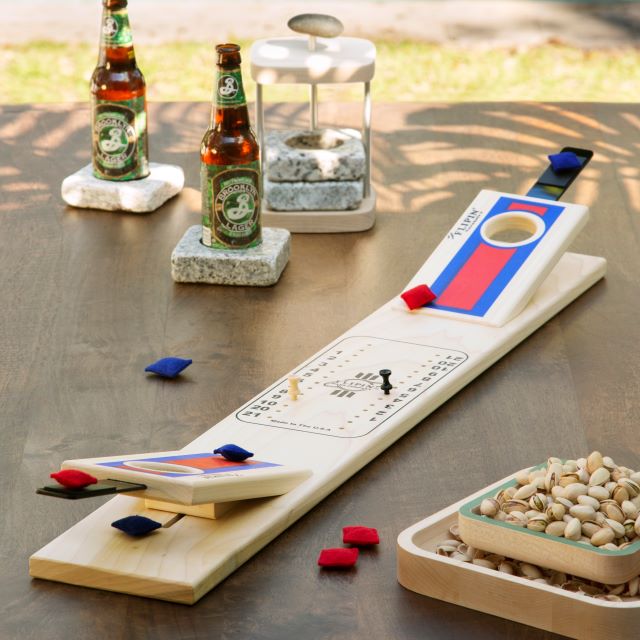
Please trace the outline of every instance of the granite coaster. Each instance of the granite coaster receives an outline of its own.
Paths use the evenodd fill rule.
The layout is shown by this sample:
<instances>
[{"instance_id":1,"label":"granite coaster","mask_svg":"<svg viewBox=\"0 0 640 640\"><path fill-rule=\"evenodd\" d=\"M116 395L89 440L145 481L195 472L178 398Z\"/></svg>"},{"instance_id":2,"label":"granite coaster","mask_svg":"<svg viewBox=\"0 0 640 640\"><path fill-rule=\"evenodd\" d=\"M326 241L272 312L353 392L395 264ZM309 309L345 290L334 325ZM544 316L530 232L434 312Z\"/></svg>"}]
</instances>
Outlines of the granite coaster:
<instances>
[{"instance_id":1,"label":"granite coaster","mask_svg":"<svg viewBox=\"0 0 640 640\"><path fill-rule=\"evenodd\" d=\"M280 228L262 228L263 241L259 246L243 250L222 250L206 247L201 242L202 226L196 225L189 228L176 246L171 256L171 273L174 281L179 282L254 286L267 286L275 284L278 280L288 261L290 253L290 232Z\"/></svg>"},{"instance_id":2,"label":"granite coaster","mask_svg":"<svg viewBox=\"0 0 640 640\"><path fill-rule=\"evenodd\" d=\"M139 180L123 181L112 181L99 179L93 176L91 163L65 179L62 184L61 193L64 201L74 207L98 209L112 211L118 210L139 213L152 212L182 190L184 183L184 173L180 166L155 163L150 163L150 176Z\"/></svg>"},{"instance_id":3,"label":"granite coaster","mask_svg":"<svg viewBox=\"0 0 640 640\"><path fill-rule=\"evenodd\" d=\"M265 179L264 184L265 197L269 208L275 211L344 211L356 209L360 206L363 198L363 180L353 181L295 182L275 182Z\"/></svg>"},{"instance_id":4,"label":"granite coaster","mask_svg":"<svg viewBox=\"0 0 640 640\"><path fill-rule=\"evenodd\" d=\"M266 177L273 182L352 181L362 179L365 169L365 153L362 141L357 136L357 132L351 133L347 130L321 129L316 131L291 130L278 130L267 133L265 141L266 155Z\"/></svg>"}]
</instances>

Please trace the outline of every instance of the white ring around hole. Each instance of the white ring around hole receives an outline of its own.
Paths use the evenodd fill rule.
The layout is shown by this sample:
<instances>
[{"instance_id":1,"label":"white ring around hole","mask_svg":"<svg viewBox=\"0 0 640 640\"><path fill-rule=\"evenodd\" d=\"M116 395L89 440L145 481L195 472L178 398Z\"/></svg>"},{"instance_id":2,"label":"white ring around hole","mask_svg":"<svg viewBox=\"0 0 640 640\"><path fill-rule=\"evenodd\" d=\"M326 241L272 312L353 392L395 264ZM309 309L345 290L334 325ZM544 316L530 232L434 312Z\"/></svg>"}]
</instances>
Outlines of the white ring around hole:
<instances>
[{"instance_id":1,"label":"white ring around hole","mask_svg":"<svg viewBox=\"0 0 640 640\"><path fill-rule=\"evenodd\" d=\"M481 227L480 232L483 239L489 244L494 246L512 248L527 245L537 240L544 234L546 227L542 218L529 212L521 211L512 211L493 216L484 222ZM531 233L531 236L519 242L504 242L492 239L490 235L510 229L527 231Z\"/></svg>"},{"instance_id":2,"label":"white ring around hole","mask_svg":"<svg viewBox=\"0 0 640 640\"><path fill-rule=\"evenodd\" d=\"M125 467L135 470L144 471L153 471L165 473L179 473L187 475L195 475L203 473L202 469L181 465L151 461L139 460L130 460L123 463Z\"/></svg>"}]
</instances>

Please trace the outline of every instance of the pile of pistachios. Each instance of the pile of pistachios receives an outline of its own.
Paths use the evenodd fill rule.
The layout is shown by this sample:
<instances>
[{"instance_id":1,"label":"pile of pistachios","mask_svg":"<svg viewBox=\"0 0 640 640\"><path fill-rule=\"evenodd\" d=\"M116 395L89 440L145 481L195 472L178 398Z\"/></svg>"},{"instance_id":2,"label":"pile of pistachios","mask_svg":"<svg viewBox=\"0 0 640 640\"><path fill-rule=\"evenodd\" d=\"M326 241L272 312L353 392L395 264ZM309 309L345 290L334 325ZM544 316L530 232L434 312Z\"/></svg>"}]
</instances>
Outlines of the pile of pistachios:
<instances>
[{"instance_id":1,"label":"pile of pistachios","mask_svg":"<svg viewBox=\"0 0 640 640\"><path fill-rule=\"evenodd\" d=\"M640 575L625 583L616 585L607 585L567 574L563 572L547 569L528 563L515 560L480 550L466 545L460 538L457 524L448 529L450 538L442 541L436 547L436 553L463 562L469 563L555 587L584 595L613 602L640 601Z\"/></svg>"},{"instance_id":2,"label":"pile of pistachios","mask_svg":"<svg viewBox=\"0 0 640 640\"><path fill-rule=\"evenodd\" d=\"M500 491L494 498L484 499L476 510L479 514L535 531L610 550L620 550L635 542L640 535L640 473L623 466L616 465L611 458L594 451L586 458L564 461L551 456L544 467L521 471L515 475L516 485Z\"/></svg>"}]
</instances>

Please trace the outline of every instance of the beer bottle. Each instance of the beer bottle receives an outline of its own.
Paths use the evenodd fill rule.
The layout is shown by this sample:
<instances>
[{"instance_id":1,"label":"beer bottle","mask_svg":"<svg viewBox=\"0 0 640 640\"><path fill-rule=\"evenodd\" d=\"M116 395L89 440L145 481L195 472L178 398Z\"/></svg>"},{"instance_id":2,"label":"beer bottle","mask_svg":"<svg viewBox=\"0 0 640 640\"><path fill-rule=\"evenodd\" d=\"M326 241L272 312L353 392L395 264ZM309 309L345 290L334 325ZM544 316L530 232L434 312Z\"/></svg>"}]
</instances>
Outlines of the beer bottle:
<instances>
[{"instance_id":1,"label":"beer bottle","mask_svg":"<svg viewBox=\"0 0 640 640\"><path fill-rule=\"evenodd\" d=\"M261 189L259 146L250 125L240 66L240 47L235 44L221 44L216 47L218 58L210 127L204 135L201 146L202 238L202 243L208 247L228 249L242 249L259 245L261 241L260 209Z\"/></svg>"},{"instance_id":2,"label":"beer bottle","mask_svg":"<svg viewBox=\"0 0 640 640\"><path fill-rule=\"evenodd\" d=\"M120 181L144 178L149 174L145 80L136 62L127 8L127 0L103 0L103 12L99 60L91 78L92 148L93 174L98 178Z\"/></svg>"}]
</instances>

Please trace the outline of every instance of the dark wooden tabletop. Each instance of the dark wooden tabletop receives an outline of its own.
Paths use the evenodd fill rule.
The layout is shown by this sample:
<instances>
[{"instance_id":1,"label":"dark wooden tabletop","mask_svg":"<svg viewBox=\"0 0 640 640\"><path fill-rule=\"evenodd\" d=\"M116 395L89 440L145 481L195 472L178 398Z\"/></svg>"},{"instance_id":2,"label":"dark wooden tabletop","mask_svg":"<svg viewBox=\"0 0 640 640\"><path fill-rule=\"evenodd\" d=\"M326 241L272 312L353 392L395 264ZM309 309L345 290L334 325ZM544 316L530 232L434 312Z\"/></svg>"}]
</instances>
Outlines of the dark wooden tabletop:
<instances>
[{"instance_id":1,"label":"dark wooden tabletop","mask_svg":"<svg viewBox=\"0 0 640 640\"><path fill-rule=\"evenodd\" d=\"M170 274L169 254L187 227L199 223L198 148L210 114L207 104L152 104L150 110L152 160L179 164L187 175L185 192L152 214L142 215L72 209L59 198L62 179L89 161L89 114L85 105L0 108L0 524L0 639L32 640L83 638L171 640L325 638L549 639L551 634L417 595L402 588L396 581L395 539L401 530L513 471L555 455L575 458L597 448L624 465L640 469L640 109L630 104L493 104L377 105L374 110L374 183L378 193L377 226L357 235L294 235L290 262L276 287L252 288L173 284ZM401 290L481 187L524 194L546 164L546 155L566 145L592 148L596 156L565 199L590 205L592 218L572 249L608 258L608 277L577 300L356 475L192 607L29 579L28 556L93 510L100 501L62 502L34 494L63 459L180 448ZM380 550L363 556L356 571L341 574L320 572L315 563L320 549L338 543L342 525L362 523L379 528ZM143 372L145 365L166 354L193 358L194 363L176 382L153 379ZM321 122L358 127L359 106L321 105ZM307 116L303 106L274 106L267 115L267 126L282 127Z\"/></svg>"}]
</instances>

